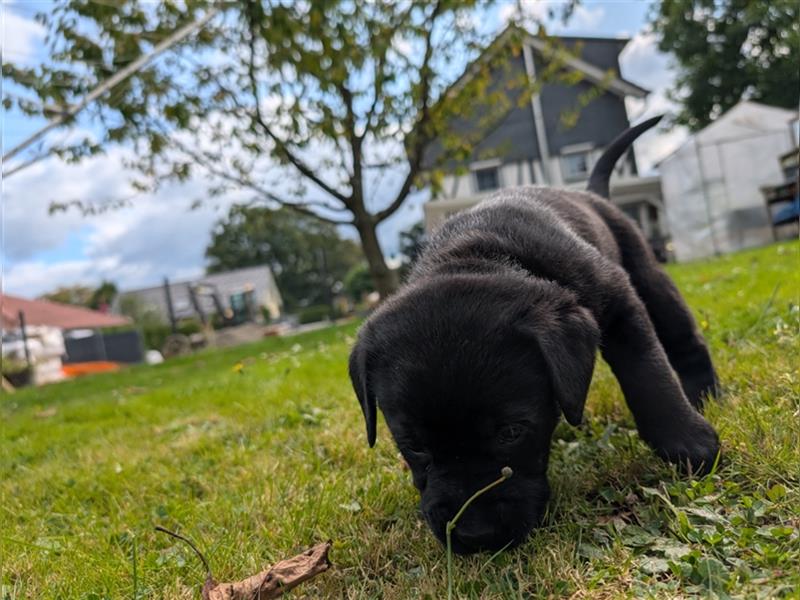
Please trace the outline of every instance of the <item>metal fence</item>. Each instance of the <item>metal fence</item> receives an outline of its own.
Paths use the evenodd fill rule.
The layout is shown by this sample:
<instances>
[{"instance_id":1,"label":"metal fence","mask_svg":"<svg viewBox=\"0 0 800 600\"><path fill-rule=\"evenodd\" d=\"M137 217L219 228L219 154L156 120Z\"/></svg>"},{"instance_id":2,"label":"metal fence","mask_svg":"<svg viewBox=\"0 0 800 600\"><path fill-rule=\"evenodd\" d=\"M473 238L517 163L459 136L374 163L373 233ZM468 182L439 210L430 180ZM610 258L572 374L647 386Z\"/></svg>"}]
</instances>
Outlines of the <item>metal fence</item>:
<instances>
[{"instance_id":1,"label":"metal fence","mask_svg":"<svg viewBox=\"0 0 800 600\"><path fill-rule=\"evenodd\" d=\"M95 361L107 361L125 363L135 363L142 362L144 357L144 350L141 337L138 331L132 330L128 331L102 334L97 332L91 335L83 337L72 337L65 335L66 358L62 361L66 364Z\"/></svg>"}]
</instances>

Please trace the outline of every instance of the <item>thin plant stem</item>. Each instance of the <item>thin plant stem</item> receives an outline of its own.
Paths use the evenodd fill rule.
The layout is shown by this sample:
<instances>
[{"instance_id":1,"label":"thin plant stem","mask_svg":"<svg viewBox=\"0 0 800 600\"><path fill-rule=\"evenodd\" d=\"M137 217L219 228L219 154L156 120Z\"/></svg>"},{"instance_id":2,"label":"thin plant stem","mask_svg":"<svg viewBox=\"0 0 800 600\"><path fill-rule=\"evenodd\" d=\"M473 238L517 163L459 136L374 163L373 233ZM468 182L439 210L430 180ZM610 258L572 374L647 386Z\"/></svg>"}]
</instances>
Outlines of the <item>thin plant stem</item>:
<instances>
[{"instance_id":1,"label":"thin plant stem","mask_svg":"<svg viewBox=\"0 0 800 600\"><path fill-rule=\"evenodd\" d=\"M446 523L446 541L447 563L448 592L447 596L448 600L452 600L453 586L452 561L452 543L451 534L458 521L469 506L479 497L493 488L499 485L512 476L513 472L510 467L505 466L501 471L501 477L475 492L471 497L467 499L453 518Z\"/></svg>"},{"instance_id":2,"label":"thin plant stem","mask_svg":"<svg viewBox=\"0 0 800 600\"><path fill-rule=\"evenodd\" d=\"M166 534L182 541L188 545L196 553L203 565L207 576L211 576L211 570L204 556L191 540L184 536L160 526L155 526L155 530Z\"/></svg>"},{"instance_id":3,"label":"thin plant stem","mask_svg":"<svg viewBox=\"0 0 800 600\"><path fill-rule=\"evenodd\" d=\"M139 596L138 587L137 555L137 543L135 535L132 540L132 566L133 574L132 572L133 580L133 600L138 600Z\"/></svg>"}]
</instances>

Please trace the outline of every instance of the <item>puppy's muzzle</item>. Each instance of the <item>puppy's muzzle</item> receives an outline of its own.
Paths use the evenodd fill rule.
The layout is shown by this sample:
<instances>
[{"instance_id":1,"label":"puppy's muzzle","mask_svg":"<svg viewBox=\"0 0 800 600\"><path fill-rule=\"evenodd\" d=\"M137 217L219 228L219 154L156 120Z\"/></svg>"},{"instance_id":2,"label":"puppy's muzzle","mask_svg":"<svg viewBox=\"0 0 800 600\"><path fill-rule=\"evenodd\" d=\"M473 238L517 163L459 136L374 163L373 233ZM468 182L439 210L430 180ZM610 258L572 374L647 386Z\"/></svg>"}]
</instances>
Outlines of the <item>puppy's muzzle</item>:
<instances>
[{"instance_id":1,"label":"puppy's muzzle","mask_svg":"<svg viewBox=\"0 0 800 600\"><path fill-rule=\"evenodd\" d=\"M468 554L486 551L494 551L511 548L521 543L540 520L541 510L537 508L525 511L519 510L520 503L495 502L475 503L461 516L451 534L453 552L460 554ZM427 505L423 502L422 512L431 530L442 543L446 543L446 526L448 521L453 518L460 508L460 504L453 502L441 502Z\"/></svg>"}]
</instances>

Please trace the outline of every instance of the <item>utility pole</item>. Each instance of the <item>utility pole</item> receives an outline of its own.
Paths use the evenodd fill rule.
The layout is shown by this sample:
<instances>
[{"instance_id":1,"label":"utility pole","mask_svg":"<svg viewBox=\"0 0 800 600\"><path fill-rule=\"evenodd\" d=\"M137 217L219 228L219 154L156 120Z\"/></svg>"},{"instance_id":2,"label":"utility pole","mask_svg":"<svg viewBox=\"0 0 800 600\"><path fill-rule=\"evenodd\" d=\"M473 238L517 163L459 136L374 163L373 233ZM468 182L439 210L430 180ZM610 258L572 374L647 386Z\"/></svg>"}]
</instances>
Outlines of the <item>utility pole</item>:
<instances>
[{"instance_id":1,"label":"utility pole","mask_svg":"<svg viewBox=\"0 0 800 600\"><path fill-rule=\"evenodd\" d=\"M148 53L143 55L89 92L80 102L64 107L63 111L46 125L4 154L2 159L4 163L52 130L67 122L92 102L121 82L146 66L156 57L184 39L196 30L202 27L220 12L220 8L212 8L201 18L182 27L160 42ZM6 176L17 171L21 169L12 169ZM27 162L23 167L31 164Z\"/></svg>"}]
</instances>

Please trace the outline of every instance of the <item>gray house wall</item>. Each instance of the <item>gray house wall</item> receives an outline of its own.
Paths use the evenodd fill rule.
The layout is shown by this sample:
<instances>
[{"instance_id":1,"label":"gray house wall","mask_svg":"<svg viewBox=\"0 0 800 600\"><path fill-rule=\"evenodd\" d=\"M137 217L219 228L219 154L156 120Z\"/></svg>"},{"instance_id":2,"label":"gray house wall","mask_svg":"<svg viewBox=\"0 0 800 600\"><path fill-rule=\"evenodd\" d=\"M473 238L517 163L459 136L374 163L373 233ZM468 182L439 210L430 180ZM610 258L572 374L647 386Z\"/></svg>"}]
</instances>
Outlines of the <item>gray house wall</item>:
<instances>
[{"instance_id":1,"label":"gray house wall","mask_svg":"<svg viewBox=\"0 0 800 600\"><path fill-rule=\"evenodd\" d=\"M529 102L525 101L519 104L525 90L515 83L525 76L524 60L521 54L509 58L510 68L502 71L496 69L492 75L493 83L489 86L491 91L505 90L511 106L510 110L491 130L487 131L484 138L476 145L472 160L480 160L490 155L501 158L503 162L515 162L521 160L535 160L541 158L537 142L535 125L532 116ZM467 131L474 135L475 122L469 122L460 125ZM491 111L494 107L488 106L484 110Z\"/></svg>"},{"instance_id":2,"label":"gray house wall","mask_svg":"<svg viewBox=\"0 0 800 600\"><path fill-rule=\"evenodd\" d=\"M487 103L485 99L476 99L476 105L473 112L467 116L454 119L448 127L456 136L483 136L481 140L475 147L470 159L462 162L448 161L443 166L444 170L451 171L468 166L471 162L485 159L489 157L501 157L504 162L513 162L519 160L531 160L539 158L539 151L536 141L536 134L529 103L525 101L520 107L520 99L525 90L520 84L526 73L522 55L516 56L509 54L507 64L492 71L486 96L502 91L509 102L504 106L497 106ZM442 152L442 144L435 140L424 152L423 169L431 169ZM481 123L492 123L482 132L478 129ZM492 114L503 110L504 116Z\"/></svg>"},{"instance_id":3,"label":"gray house wall","mask_svg":"<svg viewBox=\"0 0 800 600\"><path fill-rule=\"evenodd\" d=\"M619 55L627 44L628 40L624 39L602 38L594 38L559 36L557 40L582 59L605 71L610 69L620 76Z\"/></svg>"},{"instance_id":4,"label":"gray house wall","mask_svg":"<svg viewBox=\"0 0 800 600\"><path fill-rule=\"evenodd\" d=\"M589 82L583 81L571 86L558 83L551 83L544 86L540 95L551 155L559 154L564 147L581 143L590 142L596 147L605 147L622 131L629 127L629 123L623 98L607 91L580 109L577 121L574 125L567 126L562 121L562 116L565 112L578 107L581 95L592 91L595 86Z\"/></svg>"}]
</instances>

